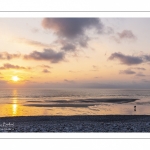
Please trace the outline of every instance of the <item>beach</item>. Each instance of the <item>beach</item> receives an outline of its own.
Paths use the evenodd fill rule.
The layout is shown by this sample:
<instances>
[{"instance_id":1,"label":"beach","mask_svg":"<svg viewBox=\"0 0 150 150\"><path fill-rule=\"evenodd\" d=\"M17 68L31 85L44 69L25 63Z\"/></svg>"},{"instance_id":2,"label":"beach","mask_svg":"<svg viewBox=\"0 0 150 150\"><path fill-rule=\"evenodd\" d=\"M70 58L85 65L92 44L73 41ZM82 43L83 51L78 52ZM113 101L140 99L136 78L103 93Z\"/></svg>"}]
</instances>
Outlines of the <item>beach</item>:
<instances>
[{"instance_id":1,"label":"beach","mask_svg":"<svg viewBox=\"0 0 150 150\"><path fill-rule=\"evenodd\" d=\"M46 133L48 132L65 133L74 132L72 133L80 132L82 133L95 132L150 132L150 108L149 110L150 102L150 90L137 90L107 89L41 89L9 89L7 90L1 90L0 105L0 132L27 132L25 133L38 132Z\"/></svg>"},{"instance_id":2,"label":"beach","mask_svg":"<svg viewBox=\"0 0 150 150\"><path fill-rule=\"evenodd\" d=\"M94 116L90 115L87 115L83 116L31 116L11 117L1 117L0 120L0 132L24 132L28 133L35 132L44 132L42 133L49 132L57 132L55 133L65 132L63 133L69 132L74 133L79 132L83 133L94 132L132 132L150 132L150 116L148 115L96 115Z\"/></svg>"}]
</instances>

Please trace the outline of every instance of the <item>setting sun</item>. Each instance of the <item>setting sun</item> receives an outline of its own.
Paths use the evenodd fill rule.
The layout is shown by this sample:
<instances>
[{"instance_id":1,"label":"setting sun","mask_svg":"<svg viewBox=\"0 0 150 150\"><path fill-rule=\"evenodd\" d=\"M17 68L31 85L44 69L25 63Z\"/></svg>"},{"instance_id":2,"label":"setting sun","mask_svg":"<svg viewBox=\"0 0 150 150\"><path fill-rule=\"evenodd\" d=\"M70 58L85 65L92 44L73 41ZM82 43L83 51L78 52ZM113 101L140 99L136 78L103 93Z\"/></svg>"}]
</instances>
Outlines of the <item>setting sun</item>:
<instances>
[{"instance_id":1,"label":"setting sun","mask_svg":"<svg viewBox=\"0 0 150 150\"><path fill-rule=\"evenodd\" d=\"M13 76L12 79L15 83L16 82L20 80L18 77L19 76Z\"/></svg>"}]
</instances>

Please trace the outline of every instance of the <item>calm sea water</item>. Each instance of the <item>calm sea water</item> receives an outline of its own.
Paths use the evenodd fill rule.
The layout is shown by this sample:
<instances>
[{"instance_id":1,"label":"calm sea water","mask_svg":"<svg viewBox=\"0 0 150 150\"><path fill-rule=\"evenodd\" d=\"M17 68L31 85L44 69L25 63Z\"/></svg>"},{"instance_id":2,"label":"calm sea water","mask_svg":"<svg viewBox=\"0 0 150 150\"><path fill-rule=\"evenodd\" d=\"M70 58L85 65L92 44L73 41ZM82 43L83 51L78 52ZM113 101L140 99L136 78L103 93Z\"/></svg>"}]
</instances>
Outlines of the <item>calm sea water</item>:
<instances>
[{"instance_id":1,"label":"calm sea water","mask_svg":"<svg viewBox=\"0 0 150 150\"><path fill-rule=\"evenodd\" d=\"M149 115L150 113L150 90L142 90L130 89L126 90L120 89L0 89L0 117L11 116L27 116L50 115L108 115L113 114L124 115L122 114L129 115L137 115L135 114L142 115L144 114ZM136 106L136 110L134 110L134 106Z\"/></svg>"}]
</instances>

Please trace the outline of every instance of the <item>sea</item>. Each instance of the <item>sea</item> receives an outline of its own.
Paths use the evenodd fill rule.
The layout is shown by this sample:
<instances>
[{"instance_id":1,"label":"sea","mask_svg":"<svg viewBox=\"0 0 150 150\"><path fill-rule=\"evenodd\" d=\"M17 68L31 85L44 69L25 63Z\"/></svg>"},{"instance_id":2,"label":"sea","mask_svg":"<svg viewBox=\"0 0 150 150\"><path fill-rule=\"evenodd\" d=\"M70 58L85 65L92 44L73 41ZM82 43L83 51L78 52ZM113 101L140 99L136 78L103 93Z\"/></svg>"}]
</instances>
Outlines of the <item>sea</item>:
<instances>
[{"instance_id":1,"label":"sea","mask_svg":"<svg viewBox=\"0 0 150 150\"><path fill-rule=\"evenodd\" d=\"M71 89L63 88L28 88L26 89L0 89L0 117L21 116L61 116L84 115L150 115L150 89L94 89L86 88L88 89L80 88L69 88Z\"/></svg>"}]
</instances>

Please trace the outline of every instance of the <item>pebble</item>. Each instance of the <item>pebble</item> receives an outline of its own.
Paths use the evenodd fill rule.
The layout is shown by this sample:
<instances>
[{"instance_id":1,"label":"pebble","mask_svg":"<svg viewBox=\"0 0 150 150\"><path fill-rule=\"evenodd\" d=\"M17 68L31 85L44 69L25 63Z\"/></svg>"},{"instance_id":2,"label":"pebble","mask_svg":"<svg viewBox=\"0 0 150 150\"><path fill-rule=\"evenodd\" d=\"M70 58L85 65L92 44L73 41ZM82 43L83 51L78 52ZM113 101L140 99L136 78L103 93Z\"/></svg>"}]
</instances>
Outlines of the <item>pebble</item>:
<instances>
[{"instance_id":1,"label":"pebble","mask_svg":"<svg viewBox=\"0 0 150 150\"><path fill-rule=\"evenodd\" d=\"M150 126L150 122L149 122L145 124L148 126Z\"/></svg>"},{"instance_id":2,"label":"pebble","mask_svg":"<svg viewBox=\"0 0 150 150\"><path fill-rule=\"evenodd\" d=\"M53 120L42 121L37 119L37 121L18 121L16 122L14 127L13 130L7 131L5 130L0 130L0 132L150 132L150 123L150 117L144 118L146 117L140 118L136 118L135 116L135 119L121 120L120 122L117 118L116 122L115 120L109 122L101 121L91 121L87 119L75 120L71 119L69 120L57 120L53 119ZM1 121L0 119L0 123L1 125Z\"/></svg>"}]
</instances>

